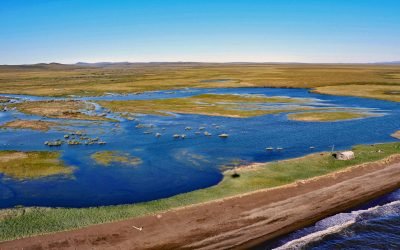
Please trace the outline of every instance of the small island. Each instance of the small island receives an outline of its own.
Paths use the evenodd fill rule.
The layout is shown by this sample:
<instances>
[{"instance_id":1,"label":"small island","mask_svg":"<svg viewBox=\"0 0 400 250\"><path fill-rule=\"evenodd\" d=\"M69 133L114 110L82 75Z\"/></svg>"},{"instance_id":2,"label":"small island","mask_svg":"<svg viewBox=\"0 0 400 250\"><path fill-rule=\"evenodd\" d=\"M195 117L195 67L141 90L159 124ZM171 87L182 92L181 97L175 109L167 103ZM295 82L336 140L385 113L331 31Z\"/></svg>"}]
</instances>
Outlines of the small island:
<instances>
[{"instance_id":1,"label":"small island","mask_svg":"<svg viewBox=\"0 0 400 250\"><path fill-rule=\"evenodd\" d=\"M113 162L114 163L121 164L127 166L135 166L139 165L143 162L140 158L131 156L127 153L120 152L116 151L100 151L91 155L91 158L95 160L99 165L106 166L111 166Z\"/></svg>"},{"instance_id":2,"label":"small island","mask_svg":"<svg viewBox=\"0 0 400 250\"><path fill-rule=\"evenodd\" d=\"M72 174L75 168L65 165L60 159L60 152L34 151L27 152L9 151L0 151L0 173L12 178L21 180L26 179L34 179L52 176L57 175L61 175L68 176Z\"/></svg>"},{"instance_id":3,"label":"small island","mask_svg":"<svg viewBox=\"0 0 400 250\"><path fill-rule=\"evenodd\" d=\"M301 121L308 122L326 122L339 121L355 119L364 118L371 116L371 115L364 113L349 112L343 111L329 111L325 112L306 112L290 114L288 116L289 120Z\"/></svg>"},{"instance_id":4,"label":"small island","mask_svg":"<svg viewBox=\"0 0 400 250\"><path fill-rule=\"evenodd\" d=\"M56 122L37 120L15 120L6 123L1 126L1 127L5 128L20 129L27 129L43 131L47 131L52 128L60 125L60 124Z\"/></svg>"}]
</instances>

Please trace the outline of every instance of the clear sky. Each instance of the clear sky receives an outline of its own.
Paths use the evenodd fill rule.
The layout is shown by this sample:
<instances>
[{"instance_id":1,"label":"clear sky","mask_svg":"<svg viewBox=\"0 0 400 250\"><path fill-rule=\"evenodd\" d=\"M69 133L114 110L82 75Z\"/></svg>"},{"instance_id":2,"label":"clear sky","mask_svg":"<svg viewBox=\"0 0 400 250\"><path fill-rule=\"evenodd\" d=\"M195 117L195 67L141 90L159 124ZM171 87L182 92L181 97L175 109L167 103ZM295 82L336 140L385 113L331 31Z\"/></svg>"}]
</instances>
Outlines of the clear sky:
<instances>
[{"instance_id":1,"label":"clear sky","mask_svg":"<svg viewBox=\"0 0 400 250\"><path fill-rule=\"evenodd\" d=\"M103 61L123 61L138 62L161 61L195 61L226 62L241 61L264 62L370 62L400 60L400 0L0 0L0 64L21 64L49 62L74 63L80 61L92 62Z\"/></svg>"}]
</instances>

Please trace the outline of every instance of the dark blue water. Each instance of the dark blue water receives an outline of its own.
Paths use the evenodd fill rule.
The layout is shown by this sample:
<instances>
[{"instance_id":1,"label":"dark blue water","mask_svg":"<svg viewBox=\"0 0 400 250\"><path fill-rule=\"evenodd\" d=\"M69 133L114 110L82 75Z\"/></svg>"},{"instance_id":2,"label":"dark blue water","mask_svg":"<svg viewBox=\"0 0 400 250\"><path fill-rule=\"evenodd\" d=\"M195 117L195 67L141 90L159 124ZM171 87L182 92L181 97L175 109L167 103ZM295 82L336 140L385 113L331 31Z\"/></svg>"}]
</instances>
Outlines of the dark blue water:
<instances>
[{"instance_id":1,"label":"dark blue water","mask_svg":"<svg viewBox=\"0 0 400 250\"><path fill-rule=\"evenodd\" d=\"M400 249L400 189L394 192L374 200L352 210L329 217L318 222L314 225L300 230L276 240L264 243L264 245L254 248L258 250L265 249L345 249Z\"/></svg>"},{"instance_id":2,"label":"dark blue water","mask_svg":"<svg viewBox=\"0 0 400 250\"><path fill-rule=\"evenodd\" d=\"M138 95L114 95L81 98L88 101L111 100L149 99L183 97L205 93L261 94L271 96L283 96L314 99L306 105L314 107L352 108L380 114L380 116L340 122L316 123L289 121L286 114L268 115L244 119L195 115L177 115L164 117L144 115L133 121L123 119L114 113L108 116L118 118L121 122L96 122L72 121L62 130L83 130L91 137L99 136L107 145L75 146L64 145L58 148L49 148L62 152L62 158L67 164L76 167L72 176L59 176L23 181L0 175L0 208L6 208L18 205L30 206L79 207L132 203L157 199L217 184L222 179L221 169L236 160L243 162L264 162L306 155L312 152L329 150L334 144L336 149L345 149L357 144L364 144L394 141L389 135L400 128L400 111L398 103L367 99L313 94L303 89L238 88L236 89L188 89L176 91L163 91L151 92ZM0 134L0 150L50 150L43 142L64 137L65 131L53 130L46 132L27 130L1 129ZM129 167L118 164L108 167L100 166L89 157L98 150L117 150L142 159L143 163L136 167ZM32 119L41 118L12 111L0 113L0 124L17 118ZM195 134L198 128L203 126L214 135L210 137ZM171 137L176 133L188 135L185 140L175 140ZM269 147L284 147L282 151L267 152L264 148ZM137 128L137 124L152 124L153 128ZM221 133L227 133L231 136L225 140L217 137ZM154 136L157 131L163 134L159 139ZM14 95L13 98L30 98L32 97ZM192 131L184 131L187 126L193 127ZM273 108L273 103L263 108ZM153 134L143 134L149 130ZM44 98L34 97L37 101Z\"/></svg>"}]
</instances>

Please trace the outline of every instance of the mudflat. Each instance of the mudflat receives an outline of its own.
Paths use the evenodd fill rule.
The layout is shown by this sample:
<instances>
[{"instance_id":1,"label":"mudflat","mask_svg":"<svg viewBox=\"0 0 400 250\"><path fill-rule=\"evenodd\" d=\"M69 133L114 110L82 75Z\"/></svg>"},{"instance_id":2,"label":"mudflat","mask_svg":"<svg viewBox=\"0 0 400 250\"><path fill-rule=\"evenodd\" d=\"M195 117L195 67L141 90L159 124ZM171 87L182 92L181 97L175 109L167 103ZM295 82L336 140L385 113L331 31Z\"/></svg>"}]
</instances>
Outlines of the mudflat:
<instances>
[{"instance_id":1,"label":"mudflat","mask_svg":"<svg viewBox=\"0 0 400 250\"><path fill-rule=\"evenodd\" d=\"M213 249L242 248L252 246L311 224L320 219L339 212L400 187L400 155L394 155L380 161L358 165L341 171L279 187L266 189L232 197L196 205L171 210L163 213L110 223L92 226L76 230L26 238L7 242L0 243L0 249L94 249L175 249L179 248L194 249Z\"/></svg>"}]
</instances>

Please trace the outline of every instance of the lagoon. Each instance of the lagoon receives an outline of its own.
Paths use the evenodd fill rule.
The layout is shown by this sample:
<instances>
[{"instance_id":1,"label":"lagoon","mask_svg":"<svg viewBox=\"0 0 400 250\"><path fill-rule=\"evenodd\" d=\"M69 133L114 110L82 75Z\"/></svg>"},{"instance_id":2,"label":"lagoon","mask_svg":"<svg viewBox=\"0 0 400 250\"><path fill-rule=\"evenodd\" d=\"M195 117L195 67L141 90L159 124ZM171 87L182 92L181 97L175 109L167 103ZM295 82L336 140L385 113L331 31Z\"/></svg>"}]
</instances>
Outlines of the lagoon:
<instances>
[{"instance_id":1,"label":"lagoon","mask_svg":"<svg viewBox=\"0 0 400 250\"><path fill-rule=\"evenodd\" d=\"M156 91L133 95L110 95L95 97L70 97L70 99L93 102L123 100L146 100L188 97L201 94L227 94L279 96L311 99L307 107L342 108L377 114L376 116L360 119L330 122L305 122L288 120L286 112L243 118L238 118L189 114L172 114L168 116L148 115L140 115L131 120L120 114L111 112L106 116L119 122L97 121L63 120L69 123L46 131L11 129L0 129L0 149L5 150L32 151L43 150L60 151L65 165L73 166L75 170L71 176L51 176L43 178L19 180L0 174L0 208L7 208L16 206L85 207L105 205L128 204L168 197L177 194L215 185L222 179L222 170L240 165L255 162L265 162L296 157L314 152L329 151L334 144L335 149L346 149L357 144L367 144L396 141L389 135L399 129L400 114L399 103L352 97L342 97L310 93L308 89L235 88L220 89L187 89L172 91ZM69 131L83 130L91 138L98 137L108 143L104 145L65 145L55 148L49 148L42 142L61 138ZM140 159L140 164L128 168L123 162L112 162L111 166L105 167L93 160L91 156L100 151L114 151ZM24 114L16 110L0 113L0 125L15 119L38 119L43 117ZM18 95L3 95L9 97L39 100L60 99L66 98L35 97ZM212 136L195 133L203 126ZM283 104L263 104L261 108L275 108ZM185 139L174 139L173 134L186 134ZM223 133L229 134L229 138L221 139L217 135ZM103 107L98 106L94 112L100 113L104 112ZM266 150L267 147L282 148L282 150ZM156 132L162 134L159 138L155 137ZM137 126L140 124L150 125L145 127ZM47 118L47 121L61 121ZM191 126L190 131L184 129Z\"/></svg>"}]
</instances>

